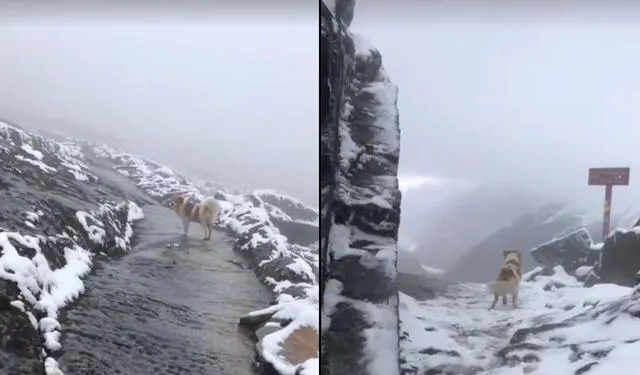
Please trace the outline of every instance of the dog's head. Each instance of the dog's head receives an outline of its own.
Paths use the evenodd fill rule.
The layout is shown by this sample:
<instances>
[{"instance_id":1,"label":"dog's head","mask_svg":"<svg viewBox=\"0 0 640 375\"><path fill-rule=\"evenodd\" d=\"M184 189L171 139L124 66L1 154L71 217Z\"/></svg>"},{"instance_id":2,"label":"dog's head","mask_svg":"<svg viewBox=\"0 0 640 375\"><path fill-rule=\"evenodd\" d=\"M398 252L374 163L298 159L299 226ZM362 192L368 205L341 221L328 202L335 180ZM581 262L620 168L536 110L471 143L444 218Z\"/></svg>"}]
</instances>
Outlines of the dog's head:
<instances>
[{"instance_id":1,"label":"dog's head","mask_svg":"<svg viewBox=\"0 0 640 375\"><path fill-rule=\"evenodd\" d=\"M520 263L521 261L522 255L520 251L518 250L504 250L503 253L503 259L506 259L512 257L516 257Z\"/></svg>"},{"instance_id":2,"label":"dog's head","mask_svg":"<svg viewBox=\"0 0 640 375\"><path fill-rule=\"evenodd\" d=\"M178 207L182 206L186 201L188 197L185 193L180 193L172 196L169 201L169 205L170 207L175 209Z\"/></svg>"}]
</instances>

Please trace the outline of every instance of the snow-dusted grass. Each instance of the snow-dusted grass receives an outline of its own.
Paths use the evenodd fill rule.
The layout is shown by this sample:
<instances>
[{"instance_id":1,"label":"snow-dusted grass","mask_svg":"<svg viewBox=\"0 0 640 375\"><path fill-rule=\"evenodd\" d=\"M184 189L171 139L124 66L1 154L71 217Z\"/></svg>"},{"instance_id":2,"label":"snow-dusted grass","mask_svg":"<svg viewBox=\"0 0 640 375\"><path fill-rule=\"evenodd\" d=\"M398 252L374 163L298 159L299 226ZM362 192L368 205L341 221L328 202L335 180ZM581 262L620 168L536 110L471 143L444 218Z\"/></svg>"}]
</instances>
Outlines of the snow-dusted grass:
<instances>
[{"instance_id":1,"label":"snow-dusted grass","mask_svg":"<svg viewBox=\"0 0 640 375\"><path fill-rule=\"evenodd\" d=\"M291 322L284 327L263 337L260 343L262 357L269 362L283 375L293 375L299 366L303 374L319 374L319 366L317 358L312 358L297 366L287 362L281 353L283 342L299 327L310 327L319 332L319 312L318 283L312 267L318 268L318 247L306 247L290 244L271 221L272 217L281 220L317 224L318 220L311 221L297 220L277 207L264 201L265 196L286 200L292 207L317 213L316 209L310 209L297 200L272 190L259 190L246 194L219 189L219 193L225 197L219 200L221 210L217 226L230 232L237 238L246 234L257 227L262 230L253 233L250 242L239 250L249 251L265 244L273 245L274 249L269 258L261 261L256 267L267 267L271 262L278 261L284 257L292 260L286 266L290 271L309 281L295 284L288 280L277 281L267 276L264 283L272 289L277 303L264 310L254 312L250 314L274 313L273 319L285 319ZM212 186L217 186L221 184L190 180L172 169L141 157L109 148L102 145L91 145L93 152L99 157L109 160L115 164L115 169L132 180L149 195L163 199L173 193L188 192L199 198L204 198L205 189L210 192ZM295 286L303 291L303 298L295 298L286 293L286 289ZM87 222L87 229L100 238L100 228L91 228L91 224ZM258 206L253 200L260 201Z\"/></svg>"},{"instance_id":2,"label":"snow-dusted grass","mask_svg":"<svg viewBox=\"0 0 640 375\"><path fill-rule=\"evenodd\" d=\"M447 294L421 303L401 293L400 298L401 330L408 334L408 339L400 344L407 362L421 373L432 367L458 369L460 373L474 369L475 374L512 375L525 373L537 375L570 374L594 359L586 357L575 361L569 359L571 351L566 347L570 344L606 349L616 347L601 363L592 369L589 374L605 374L601 371L616 369L615 374L627 374L635 370L627 366L631 345L624 340L640 339L640 321L626 314L619 314L612 322L606 322L614 316L606 313L596 319L578 319L565 328L558 328L536 336L526 342L548 347L552 337L562 337L564 347L554 347L532 352L540 358L539 362L518 364L514 367L504 365L495 353L508 345L513 333L519 329L566 321L594 309L630 299L632 289L610 284L602 284L586 289L574 278L566 274L561 267L556 267L554 276L538 276L535 281L521 283L520 306L514 310L510 303L506 307L499 303L496 310L487 311L493 297L489 295L484 284L463 284L451 287ZM427 348L434 348L444 352L435 353Z\"/></svg>"}]
</instances>

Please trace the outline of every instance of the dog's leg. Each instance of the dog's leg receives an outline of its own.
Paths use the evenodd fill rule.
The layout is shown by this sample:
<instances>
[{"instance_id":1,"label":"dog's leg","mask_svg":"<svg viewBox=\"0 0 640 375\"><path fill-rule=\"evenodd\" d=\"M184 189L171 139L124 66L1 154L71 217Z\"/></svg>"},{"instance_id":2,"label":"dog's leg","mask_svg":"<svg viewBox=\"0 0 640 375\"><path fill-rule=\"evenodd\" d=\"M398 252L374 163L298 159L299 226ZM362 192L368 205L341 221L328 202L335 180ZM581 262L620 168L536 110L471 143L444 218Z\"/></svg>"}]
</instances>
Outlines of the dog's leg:
<instances>
[{"instance_id":1,"label":"dog's leg","mask_svg":"<svg viewBox=\"0 0 640 375\"><path fill-rule=\"evenodd\" d=\"M517 308L518 306L518 292L514 292L512 296L512 302L513 308Z\"/></svg>"},{"instance_id":2,"label":"dog's leg","mask_svg":"<svg viewBox=\"0 0 640 375\"><path fill-rule=\"evenodd\" d=\"M507 295L503 295L502 297L502 301L503 305L507 305L508 301L507 303Z\"/></svg>"},{"instance_id":3,"label":"dog's leg","mask_svg":"<svg viewBox=\"0 0 640 375\"><path fill-rule=\"evenodd\" d=\"M493 302L489 308L489 310L492 310L496 305L499 299L499 296L496 294L494 294L494 298Z\"/></svg>"},{"instance_id":4,"label":"dog's leg","mask_svg":"<svg viewBox=\"0 0 640 375\"><path fill-rule=\"evenodd\" d=\"M185 218L184 220L183 218L183 228L184 236L187 236L188 234L189 229L190 225L190 220Z\"/></svg>"},{"instance_id":5,"label":"dog's leg","mask_svg":"<svg viewBox=\"0 0 640 375\"><path fill-rule=\"evenodd\" d=\"M200 222L204 232L204 240L209 240L211 236L211 230L210 225L209 225L207 220L206 219Z\"/></svg>"},{"instance_id":6,"label":"dog's leg","mask_svg":"<svg viewBox=\"0 0 640 375\"><path fill-rule=\"evenodd\" d=\"M208 232L208 238L210 241L212 234L213 228L213 224L212 220L210 220L207 222Z\"/></svg>"}]
</instances>

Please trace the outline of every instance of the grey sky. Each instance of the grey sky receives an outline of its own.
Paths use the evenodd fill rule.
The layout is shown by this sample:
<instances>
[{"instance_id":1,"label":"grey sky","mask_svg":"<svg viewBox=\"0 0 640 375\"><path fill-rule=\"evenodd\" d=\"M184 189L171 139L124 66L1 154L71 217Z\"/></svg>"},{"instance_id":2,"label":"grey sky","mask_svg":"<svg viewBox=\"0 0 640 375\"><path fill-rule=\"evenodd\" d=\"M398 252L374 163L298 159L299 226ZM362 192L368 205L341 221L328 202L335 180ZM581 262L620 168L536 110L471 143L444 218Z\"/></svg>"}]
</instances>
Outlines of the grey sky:
<instances>
[{"instance_id":1,"label":"grey sky","mask_svg":"<svg viewBox=\"0 0 640 375\"><path fill-rule=\"evenodd\" d=\"M32 18L23 14L4 15L0 24L0 83L0 115L31 127L44 128L63 125L94 128L98 133L116 137L130 151L143 154L174 166L207 173L224 182L241 183L252 188L276 188L317 206L318 194L318 127L317 118L318 36L316 9L312 6L285 12L255 8L242 15L227 10L216 17L213 10L202 13L163 9L154 16L141 18L138 12L123 18L124 12L111 12L108 17L94 17L101 12L74 12L72 18L66 17L74 11L73 2L48 16L42 11Z\"/></svg>"},{"instance_id":2,"label":"grey sky","mask_svg":"<svg viewBox=\"0 0 640 375\"><path fill-rule=\"evenodd\" d=\"M602 207L603 188L586 187L588 167L631 166L631 186L640 170L640 158L637 151L640 132L640 27L637 8L604 7L522 8L513 11L491 7L478 8L412 7L408 1L392 8L372 0L362 0L356 8L353 30L368 38L382 53L385 66L391 78L399 87L399 104L402 135L400 175L405 176L433 176L479 181L515 181L567 196L583 199L598 210ZM614 201L639 201L632 187L614 189Z\"/></svg>"}]
</instances>

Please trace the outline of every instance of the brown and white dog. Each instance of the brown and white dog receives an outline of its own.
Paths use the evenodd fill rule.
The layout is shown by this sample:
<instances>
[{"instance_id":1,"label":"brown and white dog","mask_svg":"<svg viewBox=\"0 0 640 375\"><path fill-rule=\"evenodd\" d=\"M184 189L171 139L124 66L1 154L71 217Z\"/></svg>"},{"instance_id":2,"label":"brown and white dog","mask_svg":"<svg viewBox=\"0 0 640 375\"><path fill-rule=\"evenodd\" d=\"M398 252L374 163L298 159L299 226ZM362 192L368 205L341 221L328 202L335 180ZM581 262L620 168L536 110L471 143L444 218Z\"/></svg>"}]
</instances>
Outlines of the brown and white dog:
<instances>
[{"instance_id":1,"label":"brown and white dog","mask_svg":"<svg viewBox=\"0 0 640 375\"><path fill-rule=\"evenodd\" d=\"M182 193L171 196L169 204L178 215L182 218L184 231L184 235L187 236L191 222L196 222L200 223L204 230L205 235L204 240L210 240L214 224L214 220L217 220L220 210L219 204L215 198L211 197L201 200L188 193Z\"/></svg>"},{"instance_id":2,"label":"brown and white dog","mask_svg":"<svg viewBox=\"0 0 640 375\"><path fill-rule=\"evenodd\" d=\"M504 259L500 272L496 280L489 283L488 288L494 296L494 300L489 310L493 309L497 303L500 297L502 297L503 306L507 304L507 296L511 294L513 307L517 307L517 300L519 292L519 285L522 274L522 256L520 251L516 250L505 250L503 253Z\"/></svg>"}]
</instances>

